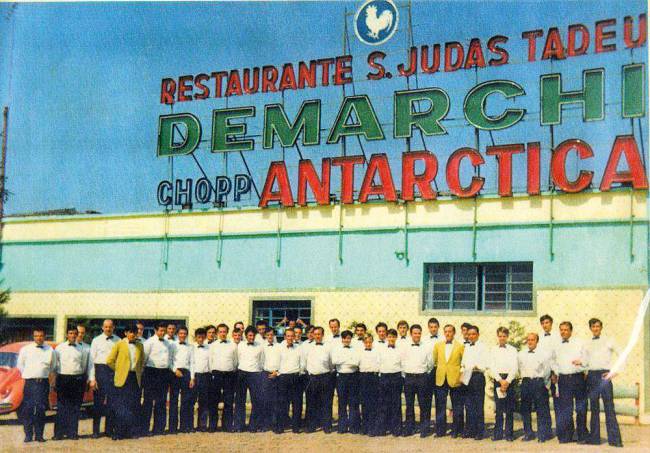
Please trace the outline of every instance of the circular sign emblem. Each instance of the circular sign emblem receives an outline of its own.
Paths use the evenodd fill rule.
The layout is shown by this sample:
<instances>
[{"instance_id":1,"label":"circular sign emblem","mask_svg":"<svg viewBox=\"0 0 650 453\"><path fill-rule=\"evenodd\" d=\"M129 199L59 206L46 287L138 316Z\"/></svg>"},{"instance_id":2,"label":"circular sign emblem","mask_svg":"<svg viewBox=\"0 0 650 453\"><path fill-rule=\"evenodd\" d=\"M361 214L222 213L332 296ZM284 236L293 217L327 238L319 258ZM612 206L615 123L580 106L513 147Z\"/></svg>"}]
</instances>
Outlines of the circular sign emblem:
<instances>
[{"instance_id":1,"label":"circular sign emblem","mask_svg":"<svg viewBox=\"0 0 650 453\"><path fill-rule=\"evenodd\" d=\"M355 15L354 23L356 36L363 42L370 45L378 45L383 43L390 39L397 29L398 21L398 10L392 0L368 0L359 8Z\"/></svg>"}]
</instances>

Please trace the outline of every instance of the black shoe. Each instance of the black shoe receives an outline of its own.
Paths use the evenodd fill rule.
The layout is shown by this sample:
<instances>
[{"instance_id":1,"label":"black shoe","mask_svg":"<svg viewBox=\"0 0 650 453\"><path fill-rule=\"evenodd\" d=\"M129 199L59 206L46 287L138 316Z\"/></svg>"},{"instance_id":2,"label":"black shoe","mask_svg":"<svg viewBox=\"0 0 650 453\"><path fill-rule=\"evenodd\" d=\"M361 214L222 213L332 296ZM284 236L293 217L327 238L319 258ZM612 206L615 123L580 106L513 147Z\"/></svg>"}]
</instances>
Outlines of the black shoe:
<instances>
[{"instance_id":1,"label":"black shoe","mask_svg":"<svg viewBox=\"0 0 650 453\"><path fill-rule=\"evenodd\" d=\"M42 437L37 437L35 438L36 442L39 442L42 443L47 441Z\"/></svg>"},{"instance_id":2,"label":"black shoe","mask_svg":"<svg viewBox=\"0 0 650 453\"><path fill-rule=\"evenodd\" d=\"M445 433L435 433L434 437L438 438L443 437L447 436L446 435Z\"/></svg>"},{"instance_id":3,"label":"black shoe","mask_svg":"<svg viewBox=\"0 0 650 453\"><path fill-rule=\"evenodd\" d=\"M60 441L64 439L64 437L59 435L56 435L52 437L52 440L55 441Z\"/></svg>"},{"instance_id":4,"label":"black shoe","mask_svg":"<svg viewBox=\"0 0 650 453\"><path fill-rule=\"evenodd\" d=\"M525 435L522 440L525 441L531 441L535 439L535 435Z\"/></svg>"},{"instance_id":5,"label":"black shoe","mask_svg":"<svg viewBox=\"0 0 650 453\"><path fill-rule=\"evenodd\" d=\"M479 441L484 439L484 436L482 435L478 435L474 437L474 441L475 440Z\"/></svg>"},{"instance_id":6,"label":"black shoe","mask_svg":"<svg viewBox=\"0 0 650 453\"><path fill-rule=\"evenodd\" d=\"M430 436L431 434L432 433L428 430L425 430L420 433L420 438L425 438Z\"/></svg>"},{"instance_id":7,"label":"black shoe","mask_svg":"<svg viewBox=\"0 0 650 453\"><path fill-rule=\"evenodd\" d=\"M323 431L326 434L331 434L332 432L331 428L324 428Z\"/></svg>"},{"instance_id":8,"label":"black shoe","mask_svg":"<svg viewBox=\"0 0 650 453\"><path fill-rule=\"evenodd\" d=\"M24 443L31 443L33 440L31 436L26 436L24 439Z\"/></svg>"},{"instance_id":9,"label":"black shoe","mask_svg":"<svg viewBox=\"0 0 650 453\"><path fill-rule=\"evenodd\" d=\"M101 434L99 433L93 433L91 436L91 438L95 439L99 439L101 436Z\"/></svg>"},{"instance_id":10,"label":"black shoe","mask_svg":"<svg viewBox=\"0 0 650 453\"><path fill-rule=\"evenodd\" d=\"M609 445L613 447L621 448L623 447L623 443L619 441L620 442L610 442Z\"/></svg>"},{"instance_id":11,"label":"black shoe","mask_svg":"<svg viewBox=\"0 0 650 453\"><path fill-rule=\"evenodd\" d=\"M499 435L493 435L492 437L492 441L498 441L503 440L503 437Z\"/></svg>"},{"instance_id":12,"label":"black shoe","mask_svg":"<svg viewBox=\"0 0 650 453\"><path fill-rule=\"evenodd\" d=\"M291 430L293 431L292 432L296 434L300 433L300 429L299 428L295 428Z\"/></svg>"},{"instance_id":13,"label":"black shoe","mask_svg":"<svg viewBox=\"0 0 650 453\"><path fill-rule=\"evenodd\" d=\"M514 437L512 436L507 436L505 437L506 441L511 442L515 441L514 440Z\"/></svg>"}]
</instances>

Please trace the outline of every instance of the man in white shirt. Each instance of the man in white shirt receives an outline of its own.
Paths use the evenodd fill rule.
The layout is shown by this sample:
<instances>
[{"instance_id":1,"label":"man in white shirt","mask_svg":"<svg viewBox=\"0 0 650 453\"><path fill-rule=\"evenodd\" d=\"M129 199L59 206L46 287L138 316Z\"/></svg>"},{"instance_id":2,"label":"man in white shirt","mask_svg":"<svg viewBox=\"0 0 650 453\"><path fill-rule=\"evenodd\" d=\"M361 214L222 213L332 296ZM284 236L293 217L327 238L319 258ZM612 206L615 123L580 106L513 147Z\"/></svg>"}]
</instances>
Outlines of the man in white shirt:
<instances>
[{"instance_id":1,"label":"man in white shirt","mask_svg":"<svg viewBox=\"0 0 650 453\"><path fill-rule=\"evenodd\" d=\"M472 437L476 440L482 440L485 436L484 410L485 388L485 377L484 373L487 367L488 350L483 343L479 341L479 327L471 325L467 330L467 337L469 344L465 347L461 365L462 378L463 382L466 386L466 402L467 418L463 437Z\"/></svg>"},{"instance_id":2,"label":"man in white shirt","mask_svg":"<svg viewBox=\"0 0 650 453\"><path fill-rule=\"evenodd\" d=\"M577 432L577 439L579 443L586 443L588 434L586 426L587 396L584 370L587 364L587 353L582 341L572 337L572 323L565 321L560 324L560 331L561 341L556 345L552 367L555 374L552 378L557 385L559 394L558 401L559 406L558 411L559 417L556 421L558 439L560 443L572 442L574 431ZM575 401L576 425L574 429L573 414L574 401Z\"/></svg>"},{"instance_id":3,"label":"man in white shirt","mask_svg":"<svg viewBox=\"0 0 650 453\"><path fill-rule=\"evenodd\" d=\"M404 320L400 320L397 324L397 330L398 336L396 341L396 345L398 348L410 345L410 338L408 338L409 326L408 322Z\"/></svg>"},{"instance_id":4,"label":"man in white shirt","mask_svg":"<svg viewBox=\"0 0 650 453\"><path fill-rule=\"evenodd\" d=\"M177 331L177 327L176 323L172 322L168 322L166 326L166 332L164 336L164 339L170 342L175 342L178 340Z\"/></svg>"},{"instance_id":5,"label":"man in white shirt","mask_svg":"<svg viewBox=\"0 0 650 453\"><path fill-rule=\"evenodd\" d=\"M238 433L247 429L251 432L259 432L263 431L262 410L261 380L264 361L264 345L255 341L257 330L250 325L245 331L245 341L240 342L238 346L238 373L243 386L235 402L235 429ZM251 411L248 426L246 428L246 393L250 393Z\"/></svg>"},{"instance_id":6,"label":"man in white shirt","mask_svg":"<svg viewBox=\"0 0 650 453\"><path fill-rule=\"evenodd\" d=\"M216 327L217 338L209 346L209 365L211 373L211 385L209 405L209 432L216 432L218 424L218 402L223 401L223 411L221 417L221 427L224 432L234 432L234 411L235 389L238 379L237 373L238 359L238 343L234 339L241 340L241 332L233 330L233 341L228 340L229 327L222 323Z\"/></svg>"},{"instance_id":7,"label":"man in white shirt","mask_svg":"<svg viewBox=\"0 0 650 453\"><path fill-rule=\"evenodd\" d=\"M19 409L19 414L23 424L25 437L23 442L27 443L32 441L45 442L43 435L45 423L45 412L48 407L48 400L50 388L54 384L57 363L56 354L52 348L45 343L45 329L37 326L33 331L34 342L23 346L18 355L17 366L24 381L23 400Z\"/></svg>"},{"instance_id":8,"label":"man in white shirt","mask_svg":"<svg viewBox=\"0 0 650 453\"><path fill-rule=\"evenodd\" d=\"M77 337L77 344L79 344L82 348L87 350L89 354L90 348L90 344L86 343L86 339L87 331L86 326L83 324L77 324L76 327L78 332Z\"/></svg>"},{"instance_id":9,"label":"man in white shirt","mask_svg":"<svg viewBox=\"0 0 650 453\"><path fill-rule=\"evenodd\" d=\"M302 414L302 393L304 389L301 380L301 374L304 370L305 365L303 359L303 354L295 340L296 336L295 331L288 328L285 332L285 339L280 345L280 352L279 356L280 360L278 372L278 402L276 405L276 425L273 431L278 434L283 432L285 428L285 421L289 416L289 410L291 407L291 427L293 433L299 433Z\"/></svg>"},{"instance_id":10,"label":"man in white shirt","mask_svg":"<svg viewBox=\"0 0 650 453\"><path fill-rule=\"evenodd\" d=\"M361 423L360 428L361 434L368 435L372 437L377 436L377 421L379 413L378 403L379 399L379 350L373 344L374 340L372 334L367 334L364 340L364 349L360 351L359 360L359 386L360 416Z\"/></svg>"},{"instance_id":11,"label":"man in white shirt","mask_svg":"<svg viewBox=\"0 0 650 453\"><path fill-rule=\"evenodd\" d=\"M188 433L193 431L194 425L193 421L194 403L194 392L191 386L194 348L189 342L188 337L188 327L182 326L177 329L177 342L171 343L172 355L172 371L169 402L169 425L168 429L170 433L176 433L179 429L179 399L180 401L180 432Z\"/></svg>"},{"instance_id":12,"label":"man in white shirt","mask_svg":"<svg viewBox=\"0 0 650 453\"><path fill-rule=\"evenodd\" d=\"M537 347L540 349L545 349L549 354L552 361L557 344L561 341L561 339L558 333L553 331L553 327L554 319L548 314L544 314L539 319L541 330L539 333L539 342ZM554 412L556 423L559 418L559 404L557 396L557 387L555 383L551 381L550 386L550 391L554 404Z\"/></svg>"},{"instance_id":13,"label":"man in white shirt","mask_svg":"<svg viewBox=\"0 0 650 453\"><path fill-rule=\"evenodd\" d=\"M419 429L421 438L427 437L430 433L431 409L431 401L429 397L428 383L429 373L432 367L433 355L425 343L421 343L422 329L418 323L410 326L410 344L403 349L402 368L404 375L404 392L406 407L405 425L403 435L412 436L415 430L415 397L417 396L420 413Z\"/></svg>"},{"instance_id":14,"label":"man in white shirt","mask_svg":"<svg viewBox=\"0 0 650 453\"><path fill-rule=\"evenodd\" d=\"M437 318L433 317L427 321L428 335L422 337L421 341L430 352L431 357L433 357L435 344L443 339L439 333L440 324ZM427 387L428 394L427 398L431 403L431 408L435 407L435 391L436 369L432 358L432 368L428 374Z\"/></svg>"},{"instance_id":15,"label":"man in white shirt","mask_svg":"<svg viewBox=\"0 0 650 453\"><path fill-rule=\"evenodd\" d=\"M591 318L588 323L592 334L592 340L587 344L588 366L587 384L591 414L589 444L600 445L600 399L602 398L605 412L608 441L609 445L617 447L623 447L613 399L613 386L611 380L604 377L609 373L614 354L619 354L618 348L610 338L602 335L602 321L596 318Z\"/></svg>"},{"instance_id":16,"label":"man in white shirt","mask_svg":"<svg viewBox=\"0 0 650 453\"><path fill-rule=\"evenodd\" d=\"M89 381L90 389L94 391L93 398L93 438L100 438L100 432L101 418L105 416L105 434L109 437L113 435L115 426L115 413L112 400L115 391L114 384L114 373L106 364L106 360L114 345L120 340L114 333L114 325L113 321L109 319L105 319L102 324L102 333L92 340L90 348Z\"/></svg>"},{"instance_id":17,"label":"man in white shirt","mask_svg":"<svg viewBox=\"0 0 650 453\"><path fill-rule=\"evenodd\" d=\"M195 400L198 400L197 420L196 427L198 432L206 432L208 428L208 422L212 411L212 417L216 418L217 405L210 405L211 397L211 384L210 357L209 347L206 343L207 332L205 328L196 328L194 334L195 343L192 357L191 378L190 384L194 392Z\"/></svg>"},{"instance_id":18,"label":"man in white shirt","mask_svg":"<svg viewBox=\"0 0 650 453\"><path fill-rule=\"evenodd\" d=\"M377 435L384 436L388 432L396 437L401 435L402 427L401 395L403 386L402 367L402 349L396 346L398 334L395 329L389 329L387 333L387 339L388 343L386 347L379 349L379 390L380 394L379 407L379 414L377 424Z\"/></svg>"},{"instance_id":19,"label":"man in white shirt","mask_svg":"<svg viewBox=\"0 0 650 453\"><path fill-rule=\"evenodd\" d=\"M339 319L333 318L328 321L328 326L330 330L330 334L326 337L324 337L324 342L329 343L334 342L339 345L341 344L341 340L340 323Z\"/></svg>"},{"instance_id":20,"label":"man in white shirt","mask_svg":"<svg viewBox=\"0 0 650 453\"><path fill-rule=\"evenodd\" d=\"M309 380L306 391L308 396L307 401L308 406L307 409L306 432L313 432L320 426L325 433L330 433L332 424L331 415L332 411L331 406L332 403L329 397L331 385L331 377L332 369L330 345L323 343L324 328L316 326L313 330L313 342L311 346L306 349L306 370L309 376ZM329 411L327 406L329 404Z\"/></svg>"},{"instance_id":21,"label":"man in white shirt","mask_svg":"<svg viewBox=\"0 0 650 453\"><path fill-rule=\"evenodd\" d=\"M497 330L497 345L493 347L488 368L490 376L493 380L494 388L493 392L495 404L495 426L492 441L503 440L505 431L505 440L512 442L514 439L513 426L514 419L515 399L515 390L511 385L517 374L518 370L518 365L517 350L512 346L507 343L509 336L509 329L505 327L499 327ZM505 419L505 430L504 427L504 417Z\"/></svg>"},{"instance_id":22,"label":"man in white shirt","mask_svg":"<svg viewBox=\"0 0 650 453\"><path fill-rule=\"evenodd\" d=\"M171 377L171 371L173 363L172 354L172 347L169 341L164 338L167 324L160 321L156 326L155 334L144 342L144 361L145 365L143 377L143 432L148 435L153 413L153 427L150 434L155 435L163 434L167 423L167 395Z\"/></svg>"},{"instance_id":23,"label":"man in white shirt","mask_svg":"<svg viewBox=\"0 0 650 453\"><path fill-rule=\"evenodd\" d=\"M261 428L266 432L271 430L278 426L278 422L275 408L278 404L278 378L280 363L280 344L276 342L274 328L268 328L265 334L265 341L263 345L264 360L263 365L263 371L261 377L260 393L261 415Z\"/></svg>"},{"instance_id":24,"label":"man in white shirt","mask_svg":"<svg viewBox=\"0 0 650 453\"><path fill-rule=\"evenodd\" d=\"M350 345L353 349L360 350L364 349L364 339L366 335L367 331L367 326L363 323L359 323L355 325L353 338L352 339Z\"/></svg>"},{"instance_id":25,"label":"man in white shirt","mask_svg":"<svg viewBox=\"0 0 650 453\"><path fill-rule=\"evenodd\" d=\"M521 409L524 431L524 441L530 441L536 438L532 428L531 415L533 403L537 414L537 437L539 442L544 442L552 438L551 419L549 405L549 394L546 384L550 378L550 367L551 355L547 349L538 347L539 335L535 333L528 333L526 342L527 346L518 353L518 364L521 377Z\"/></svg>"},{"instance_id":26,"label":"man in white shirt","mask_svg":"<svg viewBox=\"0 0 650 453\"><path fill-rule=\"evenodd\" d=\"M388 343L387 340L388 327L386 323L380 322L375 326L375 331L377 335L377 340L373 342L373 347L378 349L386 347Z\"/></svg>"},{"instance_id":27,"label":"man in white shirt","mask_svg":"<svg viewBox=\"0 0 650 453\"><path fill-rule=\"evenodd\" d=\"M56 388L57 394L57 409L53 440L61 440L66 437L70 439L77 439L80 411L88 375L89 351L77 343L78 335L78 328L74 327L67 330L67 340L56 347L57 369Z\"/></svg>"},{"instance_id":28,"label":"man in white shirt","mask_svg":"<svg viewBox=\"0 0 650 453\"><path fill-rule=\"evenodd\" d=\"M255 341L261 345L265 342L265 339L266 333L269 327L268 322L265 320L258 320L255 324L256 333L255 337Z\"/></svg>"},{"instance_id":29,"label":"man in white shirt","mask_svg":"<svg viewBox=\"0 0 650 453\"><path fill-rule=\"evenodd\" d=\"M332 349L331 356L332 364L335 366L337 374L338 418L338 433L343 434L349 432L355 434L359 432L359 376L358 372L359 368L359 351L350 344L358 339L353 339L352 331L346 330L341 333L342 346Z\"/></svg>"}]
</instances>

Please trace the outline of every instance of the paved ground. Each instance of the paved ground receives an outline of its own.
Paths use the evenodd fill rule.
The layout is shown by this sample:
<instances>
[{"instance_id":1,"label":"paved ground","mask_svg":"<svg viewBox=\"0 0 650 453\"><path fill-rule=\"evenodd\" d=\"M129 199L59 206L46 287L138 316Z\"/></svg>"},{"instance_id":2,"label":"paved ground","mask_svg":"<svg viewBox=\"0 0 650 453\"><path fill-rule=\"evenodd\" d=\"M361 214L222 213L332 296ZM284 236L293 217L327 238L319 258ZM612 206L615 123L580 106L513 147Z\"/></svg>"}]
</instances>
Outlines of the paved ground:
<instances>
[{"instance_id":1,"label":"paved ground","mask_svg":"<svg viewBox=\"0 0 650 453\"><path fill-rule=\"evenodd\" d=\"M297 434L287 433L280 435L269 433L250 434L204 433L182 434L116 442L106 438L92 439L88 437L92 429L90 420L82 420L80 428L81 439L77 441L48 441L42 444L23 444L22 427L18 424L14 414L0 416L0 452L11 452L20 450L29 451L65 452L75 451L114 452L130 450L134 451L177 452L214 451L218 445L220 451L241 451L251 447L255 452L296 451L320 452L327 451L339 453L348 452L430 452L433 448L443 451L514 451L526 452L541 451L547 452L566 451L599 453L603 451L650 451L650 426L621 425L621 430L625 446L624 450L611 448L605 443L599 447L586 446L574 444L560 446L555 439L543 444L535 442L523 442L520 438L511 443L506 441L494 442L490 440L478 441L446 438L440 439L432 437L421 439L417 435L407 438L396 438L390 437L374 438L358 435L325 434L321 432L310 434ZM50 419L45 430L46 438L51 440L53 425ZM514 428L521 430L521 423L517 421Z\"/></svg>"}]
</instances>

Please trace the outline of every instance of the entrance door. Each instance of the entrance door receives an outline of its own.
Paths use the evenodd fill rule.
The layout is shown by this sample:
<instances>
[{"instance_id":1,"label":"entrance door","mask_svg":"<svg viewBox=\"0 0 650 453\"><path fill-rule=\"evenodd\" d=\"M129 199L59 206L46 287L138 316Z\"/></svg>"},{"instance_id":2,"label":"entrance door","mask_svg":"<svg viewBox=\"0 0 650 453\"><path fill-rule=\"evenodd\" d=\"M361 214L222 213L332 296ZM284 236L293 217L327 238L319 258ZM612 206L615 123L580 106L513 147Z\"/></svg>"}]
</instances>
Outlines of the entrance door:
<instances>
[{"instance_id":1,"label":"entrance door","mask_svg":"<svg viewBox=\"0 0 650 453\"><path fill-rule=\"evenodd\" d=\"M311 323L311 300L255 300L253 303L253 325L260 320L265 320L271 326L275 328L277 337L281 340L284 335L284 330L280 325L283 319L294 320L302 319L306 325Z\"/></svg>"}]
</instances>

